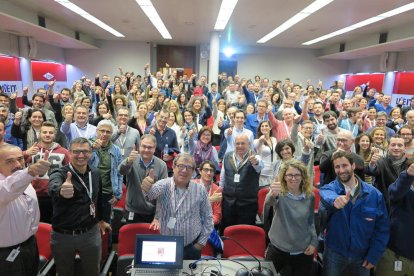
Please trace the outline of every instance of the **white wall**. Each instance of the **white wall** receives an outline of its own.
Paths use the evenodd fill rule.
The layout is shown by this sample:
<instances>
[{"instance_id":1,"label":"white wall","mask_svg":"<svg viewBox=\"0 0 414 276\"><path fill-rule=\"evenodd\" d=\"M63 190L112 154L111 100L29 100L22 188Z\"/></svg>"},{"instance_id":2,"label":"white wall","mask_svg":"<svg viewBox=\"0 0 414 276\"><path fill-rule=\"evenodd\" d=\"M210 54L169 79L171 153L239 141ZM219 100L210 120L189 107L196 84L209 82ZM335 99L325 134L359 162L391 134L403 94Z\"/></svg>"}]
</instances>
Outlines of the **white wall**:
<instances>
[{"instance_id":1,"label":"white wall","mask_svg":"<svg viewBox=\"0 0 414 276\"><path fill-rule=\"evenodd\" d=\"M347 71L347 61L333 61L318 59L314 50L302 49L276 48L264 47L251 47L242 50L244 51L236 55L232 60L237 60L238 64L237 73L242 77L254 79L255 74L262 77L266 77L272 80L283 80L288 76L293 82L305 85L308 78L315 86L319 79L323 81L325 87L329 86L333 81L341 78L340 75Z\"/></svg>"},{"instance_id":2,"label":"white wall","mask_svg":"<svg viewBox=\"0 0 414 276\"><path fill-rule=\"evenodd\" d=\"M371 72L380 72L381 66L381 56L373 56L359 59L351 60L348 67L347 71L348 73ZM414 71L414 51L409 51L405 52L399 52L398 55L395 68L389 68L393 71Z\"/></svg>"},{"instance_id":3,"label":"white wall","mask_svg":"<svg viewBox=\"0 0 414 276\"><path fill-rule=\"evenodd\" d=\"M121 66L126 71L133 71L136 75L138 74L143 75L143 68L145 64L150 62L150 45L144 42L131 42L109 41L101 41L99 45L100 49L94 50L77 50L75 49L65 50L65 60L68 65L68 84L69 84L85 75L91 78L95 77L96 73L104 74L108 74L112 77L119 74L118 67Z\"/></svg>"},{"instance_id":4,"label":"white wall","mask_svg":"<svg viewBox=\"0 0 414 276\"><path fill-rule=\"evenodd\" d=\"M18 56L18 40L17 36L10 34L2 32L0 32L0 54L2 54L14 56Z\"/></svg>"}]
</instances>

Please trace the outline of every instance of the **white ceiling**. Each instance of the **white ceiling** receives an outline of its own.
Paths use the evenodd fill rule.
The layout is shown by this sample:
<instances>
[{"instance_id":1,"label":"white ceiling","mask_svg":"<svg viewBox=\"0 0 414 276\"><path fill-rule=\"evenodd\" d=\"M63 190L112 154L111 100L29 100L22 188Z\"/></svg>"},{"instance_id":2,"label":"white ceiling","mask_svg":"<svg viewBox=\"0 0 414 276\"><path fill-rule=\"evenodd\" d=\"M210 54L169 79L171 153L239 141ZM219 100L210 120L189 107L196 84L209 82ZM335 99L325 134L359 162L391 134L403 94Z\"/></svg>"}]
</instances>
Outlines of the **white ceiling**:
<instances>
[{"instance_id":1,"label":"white ceiling","mask_svg":"<svg viewBox=\"0 0 414 276\"><path fill-rule=\"evenodd\" d=\"M70 37L64 41L51 38L44 33L50 31L36 26L37 22L31 21L31 27L27 27L30 15L41 15L57 24L64 26L94 40L117 40L151 42L162 44L187 45L208 44L210 35L213 29L220 5L222 0L151 0L173 38L172 40L164 40L134 0L71 0L77 5L123 34L126 38L117 38L67 9L52 0L0 0L0 31L11 32L16 32L23 35L30 35L44 42L66 48L94 48L93 43L82 43ZM302 43L337 30L411 2L406 0L336 0L283 33L263 45L255 42L312 2L311 0L239 0L226 29L221 33L221 41L223 45L228 42L237 46L261 46L321 49L345 42L362 40L363 38L391 30L397 33L399 28L414 27L414 11L410 11L376 23L355 31L309 46L301 46ZM407 36L406 40L393 42L388 45L390 50L399 51L414 47L414 40ZM347 59L361 55L356 48L351 51L344 53L326 55L326 57ZM379 45L362 45L360 50L369 49L374 53L388 51L387 44ZM1 2L15 6L19 13L10 15L2 7ZM410 37L414 38L414 31Z\"/></svg>"}]
</instances>

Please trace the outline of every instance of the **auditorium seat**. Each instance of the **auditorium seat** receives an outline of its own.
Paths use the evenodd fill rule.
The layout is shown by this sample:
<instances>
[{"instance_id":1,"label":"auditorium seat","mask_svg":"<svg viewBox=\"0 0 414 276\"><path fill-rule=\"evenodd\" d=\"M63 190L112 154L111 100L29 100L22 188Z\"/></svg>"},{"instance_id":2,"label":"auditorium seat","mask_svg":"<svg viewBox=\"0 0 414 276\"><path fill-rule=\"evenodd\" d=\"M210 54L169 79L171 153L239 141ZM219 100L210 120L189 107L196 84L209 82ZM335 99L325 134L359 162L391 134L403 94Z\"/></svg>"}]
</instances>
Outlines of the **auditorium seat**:
<instances>
[{"instance_id":1,"label":"auditorium seat","mask_svg":"<svg viewBox=\"0 0 414 276\"><path fill-rule=\"evenodd\" d=\"M314 166L314 181L313 183L314 187L319 187L320 183L320 170L319 166Z\"/></svg>"},{"instance_id":2,"label":"auditorium seat","mask_svg":"<svg viewBox=\"0 0 414 276\"><path fill-rule=\"evenodd\" d=\"M269 188L267 187L259 190L258 195L258 212L257 212L260 219L260 221L256 222L256 224L261 225L263 224L263 212L264 204L266 197L266 196L269 192Z\"/></svg>"},{"instance_id":3,"label":"auditorium seat","mask_svg":"<svg viewBox=\"0 0 414 276\"><path fill-rule=\"evenodd\" d=\"M235 241L223 239L224 245L223 258L242 259L254 259L248 253L235 242L236 241L243 245L248 251L256 257L260 259L265 259L266 241L266 235L265 231L261 228L257 226L247 225L234 225L225 228L224 231L223 236L231 238L235 240Z\"/></svg>"},{"instance_id":4,"label":"auditorium seat","mask_svg":"<svg viewBox=\"0 0 414 276\"><path fill-rule=\"evenodd\" d=\"M50 244L52 227L50 224L44 223L39 223L38 229L35 236L36 236L37 244L39 252L39 270L43 268L46 264L46 263L52 259L52 254Z\"/></svg>"},{"instance_id":5,"label":"auditorium seat","mask_svg":"<svg viewBox=\"0 0 414 276\"><path fill-rule=\"evenodd\" d=\"M157 231L149 229L150 223L133 223L135 224L130 224L122 226L119 232L118 241L118 249L117 272L116 276L128 275L126 269L131 263L133 259L135 251L136 235L139 234L159 234L158 229Z\"/></svg>"}]
</instances>

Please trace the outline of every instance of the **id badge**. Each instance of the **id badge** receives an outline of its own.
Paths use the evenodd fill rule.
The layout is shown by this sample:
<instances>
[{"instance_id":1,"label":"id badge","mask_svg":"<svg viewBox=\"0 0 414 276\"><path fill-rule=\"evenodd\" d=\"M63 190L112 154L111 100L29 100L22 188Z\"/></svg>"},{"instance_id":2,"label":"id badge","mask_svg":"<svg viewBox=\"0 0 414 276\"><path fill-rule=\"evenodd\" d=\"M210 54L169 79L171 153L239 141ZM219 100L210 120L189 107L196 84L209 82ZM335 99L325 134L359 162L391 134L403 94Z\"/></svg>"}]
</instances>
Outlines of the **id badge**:
<instances>
[{"instance_id":1,"label":"id badge","mask_svg":"<svg viewBox=\"0 0 414 276\"><path fill-rule=\"evenodd\" d=\"M236 183L240 182L240 174L235 174L234 177L234 182Z\"/></svg>"},{"instance_id":2,"label":"id badge","mask_svg":"<svg viewBox=\"0 0 414 276\"><path fill-rule=\"evenodd\" d=\"M94 217L92 218L95 218L95 207L94 203L91 203L90 206L90 215Z\"/></svg>"},{"instance_id":3,"label":"id badge","mask_svg":"<svg viewBox=\"0 0 414 276\"><path fill-rule=\"evenodd\" d=\"M394 271L402 271L402 261L397 260L397 261L394 262Z\"/></svg>"},{"instance_id":4,"label":"id badge","mask_svg":"<svg viewBox=\"0 0 414 276\"><path fill-rule=\"evenodd\" d=\"M16 258L19 254L20 253L19 248L21 247L16 248L18 249L13 249L8 256L7 255L6 261L10 262L14 262Z\"/></svg>"},{"instance_id":5,"label":"id badge","mask_svg":"<svg viewBox=\"0 0 414 276\"><path fill-rule=\"evenodd\" d=\"M134 212L129 212L128 219L129 220L133 220L134 218Z\"/></svg>"},{"instance_id":6,"label":"id badge","mask_svg":"<svg viewBox=\"0 0 414 276\"><path fill-rule=\"evenodd\" d=\"M124 156L125 155L125 151L122 147L121 149L121 155Z\"/></svg>"},{"instance_id":7,"label":"id badge","mask_svg":"<svg viewBox=\"0 0 414 276\"><path fill-rule=\"evenodd\" d=\"M167 228L172 229L174 229L176 222L176 218L172 217L170 217L168 222L167 224Z\"/></svg>"}]
</instances>

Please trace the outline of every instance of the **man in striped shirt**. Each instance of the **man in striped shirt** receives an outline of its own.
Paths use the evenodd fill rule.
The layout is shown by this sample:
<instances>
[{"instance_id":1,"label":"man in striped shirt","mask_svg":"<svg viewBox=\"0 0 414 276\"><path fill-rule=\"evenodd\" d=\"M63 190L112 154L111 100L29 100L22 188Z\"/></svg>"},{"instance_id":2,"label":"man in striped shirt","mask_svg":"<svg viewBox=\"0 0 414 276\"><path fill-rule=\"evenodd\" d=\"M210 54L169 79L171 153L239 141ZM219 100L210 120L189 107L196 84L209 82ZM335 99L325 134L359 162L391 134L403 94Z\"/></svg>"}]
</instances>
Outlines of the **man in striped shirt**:
<instances>
[{"instance_id":1,"label":"man in striped shirt","mask_svg":"<svg viewBox=\"0 0 414 276\"><path fill-rule=\"evenodd\" d=\"M195 168L195 162L191 155L187 153L181 153L173 160L173 177L161 180L153 184L153 180L144 179L141 184L141 188L148 199L153 200L157 199L157 204L160 204L159 209L159 213L160 231L162 235L180 235L184 236L184 259L191 260L198 260L201 256L201 251L208 239L213 228L213 216L208 194L203 186L190 181Z\"/></svg>"}]
</instances>

